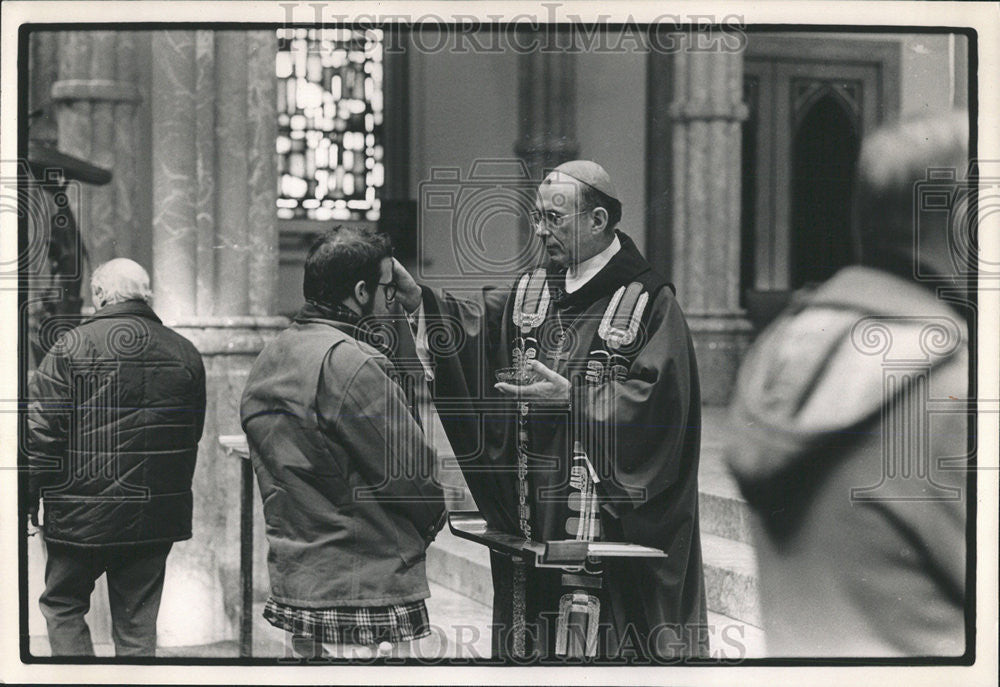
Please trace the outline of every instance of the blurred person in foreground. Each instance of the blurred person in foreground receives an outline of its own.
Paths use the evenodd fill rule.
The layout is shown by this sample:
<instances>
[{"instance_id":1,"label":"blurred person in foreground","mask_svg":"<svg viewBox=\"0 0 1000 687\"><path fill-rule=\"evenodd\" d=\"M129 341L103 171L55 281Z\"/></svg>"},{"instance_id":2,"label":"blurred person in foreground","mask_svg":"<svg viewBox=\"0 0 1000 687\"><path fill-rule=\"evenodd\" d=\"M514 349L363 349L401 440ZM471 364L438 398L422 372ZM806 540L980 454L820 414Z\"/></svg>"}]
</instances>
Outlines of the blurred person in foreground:
<instances>
[{"instance_id":1,"label":"blurred person in foreground","mask_svg":"<svg viewBox=\"0 0 1000 687\"><path fill-rule=\"evenodd\" d=\"M165 563L173 543L192 537L192 481L205 413L205 374L200 354L191 342L163 325L150 306L151 293L147 271L131 260L118 258L97 267L90 281L95 314L61 337L44 358L30 384L28 416L29 489L28 510L33 525L38 526L39 497L44 503L43 535L46 547L45 589L39 601L46 620L52 656L95 655L86 617L97 578L106 573L116 656L154 656L156 647L156 624L165 575Z\"/></svg>"},{"instance_id":2,"label":"blurred person in foreground","mask_svg":"<svg viewBox=\"0 0 1000 687\"><path fill-rule=\"evenodd\" d=\"M337 227L317 238L307 255L303 285L305 303L289 327L263 349L252 368L241 402L241 417L263 501L269 550L268 563L272 591L263 615L273 625L290 633L293 652L301 657L367 658L379 654L406 655L411 641L431 634L424 600L430 596L425 570L425 550L445 521L443 494L433 475L434 455L386 356L370 344L365 316L385 315L395 299L390 242L386 236L348 227Z\"/></svg>"},{"instance_id":3,"label":"blurred person in foreground","mask_svg":"<svg viewBox=\"0 0 1000 687\"><path fill-rule=\"evenodd\" d=\"M862 264L844 269L813 292L800 294L790 308L760 337L742 366L732 412L734 442L727 448L728 461L754 514L762 610L770 656L954 656L963 654L965 643L967 420L964 411L936 413L927 410L936 400L954 404L968 398L968 341L966 320L941 294L960 302L964 292L963 259L949 247L949 212L926 212L918 192L934 168L955 170L959 185L968 166L968 118L963 112L939 119L905 122L876 132L864 141L859 161L853 229Z\"/></svg>"}]
</instances>

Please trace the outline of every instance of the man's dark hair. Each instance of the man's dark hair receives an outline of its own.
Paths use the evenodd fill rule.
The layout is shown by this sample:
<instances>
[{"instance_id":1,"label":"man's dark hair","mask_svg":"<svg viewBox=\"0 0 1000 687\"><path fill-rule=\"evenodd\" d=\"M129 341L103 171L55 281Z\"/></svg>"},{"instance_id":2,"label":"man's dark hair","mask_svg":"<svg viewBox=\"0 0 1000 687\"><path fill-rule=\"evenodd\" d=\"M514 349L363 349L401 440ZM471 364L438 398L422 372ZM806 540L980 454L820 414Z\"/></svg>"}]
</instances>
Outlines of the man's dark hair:
<instances>
[{"instance_id":1,"label":"man's dark hair","mask_svg":"<svg viewBox=\"0 0 1000 687\"><path fill-rule=\"evenodd\" d=\"M592 210L602 206L608 214L608 218L607 231L611 231L616 227L620 220L622 215L622 205L618 200L587 184L580 184L581 193L580 197L585 209Z\"/></svg>"},{"instance_id":2,"label":"man's dark hair","mask_svg":"<svg viewBox=\"0 0 1000 687\"><path fill-rule=\"evenodd\" d=\"M373 292L379 279L379 268L383 259L392 255L391 241L387 235L356 227L338 225L320 235L311 246L305 262L303 292L305 300L328 306L339 304L352 293L357 282L364 281Z\"/></svg>"}]
</instances>

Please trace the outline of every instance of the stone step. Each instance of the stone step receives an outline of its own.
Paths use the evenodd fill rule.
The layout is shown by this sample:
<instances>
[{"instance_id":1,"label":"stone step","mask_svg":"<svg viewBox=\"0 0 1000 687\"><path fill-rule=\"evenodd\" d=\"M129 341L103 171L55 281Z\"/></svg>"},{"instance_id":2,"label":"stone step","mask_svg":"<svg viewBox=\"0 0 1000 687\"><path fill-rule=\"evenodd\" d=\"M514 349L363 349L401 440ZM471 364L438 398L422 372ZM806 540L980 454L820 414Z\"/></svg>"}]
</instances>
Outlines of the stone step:
<instances>
[{"instance_id":1,"label":"stone step","mask_svg":"<svg viewBox=\"0 0 1000 687\"><path fill-rule=\"evenodd\" d=\"M702 451L699 473L699 519L702 532L748 544L753 544L750 511L726 465L721 447L710 446Z\"/></svg>"},{"instance_id":2,"label":"stone step","mask_svg":"<svg viewBox=\"0 0 1000 687\"><path fill-rule=\"evenodd\" d=\"M426 568L428 579L436 584L464 595L488 608L492 608L493 598L493 588L489 557L487 548L455 536L446 526L438 535L427 551Z\"/></svg>"},{"instance_id":3,"label":"stone step","mask_svg":"<svg viewBox=\"0 0 1000 687\"><path fill-rule=\"evenodd\" d=\"M747 623L755 627L761 627L755 551L751 545L703 532L701 539L708 609Z\"/></svg>"},{"instance_id":4,"label":"stone step","mask_svg":"<svg viewBox=\"0 0 1000 687\"><path fill-rule=\"evenodd\" d=\"M705 405L702 410L702 432L699 471L699 517L702 532L749 544L753 543L750 522L750 512L726 463L724 453L726 445L732 441L734 430L728 421L725 409Z\"/></svg>"},{"instance_id":5,"label":"stone step","mask_svg":"<svg viewBox=\"0 0 1000 687\"><path fill-rule=\"evenodd\" d=\"M702 532L703 560L707 593L707 603L709 610L755 628L760 628L755 558L753 548L749 544ZM427 565L428 578L437 584L465 595L486 606L492 605L492 581L489 564L489 556L486 548L456 537L444 529L428 550Z\"/></svg>"}]
</instances>

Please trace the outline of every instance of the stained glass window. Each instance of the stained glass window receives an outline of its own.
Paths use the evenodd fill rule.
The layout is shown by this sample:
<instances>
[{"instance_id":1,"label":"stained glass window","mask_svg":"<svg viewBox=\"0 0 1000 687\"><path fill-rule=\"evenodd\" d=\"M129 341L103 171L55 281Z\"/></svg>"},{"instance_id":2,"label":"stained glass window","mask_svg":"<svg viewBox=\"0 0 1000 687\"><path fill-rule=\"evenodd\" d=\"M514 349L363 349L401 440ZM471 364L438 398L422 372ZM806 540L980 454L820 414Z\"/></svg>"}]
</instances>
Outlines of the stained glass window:
<instances>
[{"instance_id":1,"label":"stained glass window","mask_svg":"<svg viewBox=\"0 0 1000 687\"><path fill-rule=\"evenodd\" d=\"M280 219L351 220L377 220L379 216L379 194L384 182L383 151L383 38L381 30L279 28L276 73L278 80L278 189L277 212Z\"/></svg>"}]
</instances>

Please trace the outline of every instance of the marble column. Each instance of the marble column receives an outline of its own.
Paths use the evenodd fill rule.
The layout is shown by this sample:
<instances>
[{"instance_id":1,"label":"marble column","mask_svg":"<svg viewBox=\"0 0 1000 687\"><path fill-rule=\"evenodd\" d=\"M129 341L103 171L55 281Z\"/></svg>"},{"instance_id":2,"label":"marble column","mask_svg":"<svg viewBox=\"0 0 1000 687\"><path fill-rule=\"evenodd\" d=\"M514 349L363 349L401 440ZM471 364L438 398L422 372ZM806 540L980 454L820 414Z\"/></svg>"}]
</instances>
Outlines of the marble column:
<instances>
[{"instance_id":1,"label":"marble column","mask_svg":"<svg viewBox=\"0 0 1000 687\"><path fill-rule=\"evenodd\" d=\"M723 404L728 401L740 360L749 343L751 328L740 303L741 124L748 112L742 100L743 57L740 53L689 50L695 33L678 35L679 50L672 56L672 98L668 108L671 160L669 207L671 277L692 331L701 374L703 403Z\"/></svg>"},{"instance_id":2,"label":"marble column","mask_svg":"<svg viewBox=\"0 0 1000 687\"><path fill-rule=\"evenodd\" d=\"M154 290L159 311L168 319L249 315L265 316L272 312L278 254L275 215L276 177L274 142L276 134L274 39L270 32L165 31L153 34L152 100Z\"/></svg>"},{"instance_id":3,"label":"marble column","mask_svg":"<svg viewBox=\"0 0 1000 687\"><path fill-rule=\"evenodd\" d=\"M163 645L202 644L236 638L239 616L239 462L221 449L218 436L240 433L239 401L250 366L265 343L288 322L273 315L278 256L275 141L276 123L275 33L266 31L161 31L152 33L153 288L157 311L166 323L195 343L205 361L208 390L208 408L194 484L194 539L176 546L169 564L160 621L160 640ZM259 596L266 593L267 584L260 503L256 498L255 585Z\"/></svg>"},{"instance_id":4,"label":"marble column","mask_svg":"<svg viewBox=\"0 0 1000 687\"><path fill-rule=\"evenodd\" d=\"M575 56L569 52L543 52L535 51L518 55L518 111L519 135L514 147L515 154L524 162L533 181L526 189L529 196L523 199L526 210L534 204L533 187L542 180L546 171L577 156L578 146L576 139L575 108ZM519 236L526 250L532 234L525 211ZM538 255L529 250L523 251L523 261L512 271L518 271L538 262ZM538 42L542 45L551 44L542 37ZM541 252L541 243L536 243L536 249Z\"/></svg>"},{"instance_id":5,"label":"marble column","mask_svg":"<svg viewBox=\"0 0 1000 687\"><path fill-rule=\"evenodd\" d=\"M515 146L515 153L526 162L533 179L541 180L545 170L576 157L578 149L575 121L575 59L570 52L534 52L520 54L518 61L518 93L519 137Z\"/></svg>"},{"instance_id":6,"label":"marble column","mask_svg":"<svg viewBox=\"0 0 1000 687\"><path fill-rule=\"evenodd\" d=\"M40 31L31 33L29 49L28 111L31 115L29 121L29 139L55 148L58 144L58 137L55 114L51 101L51 87L59 78L60 33L49 31Z\"/></svg>"},{"instance_id":7,"label":"marble column","mask_svg":"<svg viewBox=\"0 0 1000 687\"><path fill-rule=\"evenodd\" d=\"M72 208L86 248L90 268L115 257L133 257L133 238L139 229L133 203L136 196L136 151L138 143L135 115L140 96L136 83L135 32L74 31L58 33L58 77L51 87L51 96L58 128L58 148L113 172L112 182L104 186L80 186L80 203ZM39 39L42 44L48 38L40 33Z\"/></svg>"}]
</instances>

